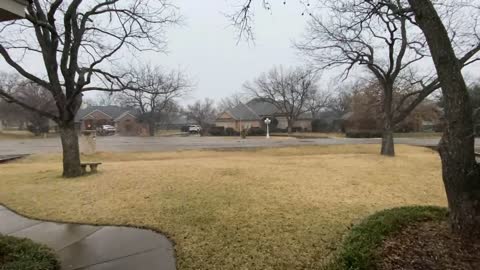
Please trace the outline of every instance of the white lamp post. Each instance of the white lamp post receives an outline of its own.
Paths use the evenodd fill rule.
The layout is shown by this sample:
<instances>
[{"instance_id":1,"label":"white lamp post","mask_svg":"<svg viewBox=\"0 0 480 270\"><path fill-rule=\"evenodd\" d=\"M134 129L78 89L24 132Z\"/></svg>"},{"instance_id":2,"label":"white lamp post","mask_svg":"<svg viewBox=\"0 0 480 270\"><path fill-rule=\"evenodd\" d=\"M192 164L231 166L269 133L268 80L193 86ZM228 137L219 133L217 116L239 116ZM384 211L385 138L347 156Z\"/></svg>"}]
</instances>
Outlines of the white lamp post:
<instances>
[{"instance_id":1,"label":"white lamp post","mask_svg":"<svg viewBox=\"0 0 480 270\"><path fill-rule=\"evenodd\" d=\"M271 122L272 121L268 118L267 117L264 121L267 127L267 129L266 138L268 139L270 138L269 129L269 125Z\"/></svg>"}]
</instances>

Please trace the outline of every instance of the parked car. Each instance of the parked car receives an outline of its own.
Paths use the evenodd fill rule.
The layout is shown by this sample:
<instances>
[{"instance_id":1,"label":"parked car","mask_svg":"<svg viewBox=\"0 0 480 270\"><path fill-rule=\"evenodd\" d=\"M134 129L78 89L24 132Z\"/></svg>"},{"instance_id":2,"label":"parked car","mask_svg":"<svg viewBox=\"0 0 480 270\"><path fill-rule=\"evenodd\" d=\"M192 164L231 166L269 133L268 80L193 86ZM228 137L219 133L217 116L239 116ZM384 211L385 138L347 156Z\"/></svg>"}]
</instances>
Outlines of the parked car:
<instances>
[{"instance_id":1,"label":"parked car","mask_svg":"<svg viewBox=\"0 0 480 270\"><path fill-rule=\"evenodd\" d=\"M201 129L201 126L197 125L191 125L188 127L188 131L191 133L200 133Z\"/></svg>"},{"instance_id":2,"label":"parked car","mask_svg":"<svg viewBox=\"0 0 480 270\"><path fill-rule=\"evenodd\" d=\"M114 135L116 132L116 128L114 126L110 125L102 125L98 128L97 129L97 133L102 136Z\"/></svg>"}]
</instances>

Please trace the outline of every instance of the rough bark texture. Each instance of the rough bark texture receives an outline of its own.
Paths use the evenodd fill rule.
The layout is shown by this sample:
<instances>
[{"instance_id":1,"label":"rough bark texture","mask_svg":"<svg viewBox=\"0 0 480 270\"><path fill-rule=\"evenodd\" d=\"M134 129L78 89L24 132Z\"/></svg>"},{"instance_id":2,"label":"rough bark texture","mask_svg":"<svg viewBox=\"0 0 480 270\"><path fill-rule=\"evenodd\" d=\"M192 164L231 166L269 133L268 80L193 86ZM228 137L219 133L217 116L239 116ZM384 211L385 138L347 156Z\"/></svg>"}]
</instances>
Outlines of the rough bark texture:
<instances>
[{"instance_id":1,"label":"rough bark texture","mask_svg":"<svg viewBox=\"0 0 480 270\"><path fill-rule=\"evenodd\" d=\"M383 132L382 138L381 155L388 156L392 157L395 156L394 137L392 129L390 127L389 129L385 128Z\"/></svg>"},{"instance_id":2,"label":"rough bark texture","mask_svg":"<svg viewBox=\"0 0 480 270\"><path fill-rule=\"evenodd\" d=\"M293 127L295 120L289 117L287 117L287 132L290 136L293 132Z\"/></svg>"},{"instance_id":3,"label":"rough bark texture","mask_svg":"<svg viewBox=\"0 0 480 270\"><path fill-rule=\"evenodd\" d=\"M153 120L153 116L152 115L148 121L149 135L150 136L155 136L156 130L156 124L154 118Z\"/></svg>"},{"instance_id":4,"label":"rough bark texture","mask_svg":"<svg viewBox=\"0 0 480 270\"><path fill-rule=\"evenodd\" d=\"M450 212L450 220L453 231L469 238L480 237L480 171L479 166L476 162L474 152L474 141L472 111L466 85L461 72L461 64L455 54L446 30L433 5L430 0L409 0L417 21L427 39L441 85L445 102L445 110L446 128L439 147L442 163L443 179L447 195Z\"/></svg>"},{"instance_id":5,"label":"rough bark texture","mask_svg":"<svg viewBox=\"0 0 480 270\"><path fill-rule=\"evenodd\" d=\"M61 132L61 139L63 151L63 177L76 177L82 175L82 172L80 164L80 153L79 148L78 137L73 120L60 126Z\"/></svg>"},{"instance_id":6,"label":"rough bark texture","mask_svg":"<svg viewBox=\"0 0 480 270\"><path fill-rule=\"evenodd\" d=\"M381 155L387 156L391 156L391 157L395 156L393 129L394 131L393 118L392 106L393 100L393 86L388 86L390 87L385 87L384 94L384 123L383 122L384 128L382 136L382 140Z\"/></svg>"}]
</instances>

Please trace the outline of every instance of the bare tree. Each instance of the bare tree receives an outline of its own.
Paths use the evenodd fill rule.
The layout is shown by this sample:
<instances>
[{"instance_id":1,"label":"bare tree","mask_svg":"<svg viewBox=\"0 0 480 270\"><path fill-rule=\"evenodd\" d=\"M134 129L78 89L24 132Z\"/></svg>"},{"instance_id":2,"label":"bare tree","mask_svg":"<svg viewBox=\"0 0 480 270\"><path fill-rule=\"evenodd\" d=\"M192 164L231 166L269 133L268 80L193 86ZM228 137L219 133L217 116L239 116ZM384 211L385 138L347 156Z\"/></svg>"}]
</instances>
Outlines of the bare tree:
<instances>
[{"instance_id":1,"label":"bare tree","mask_svg":"<svg viewBox=\"0 0 480 270\"><path fill-rule=\"evenodd\" d=\"M3 89L16 99L33 108L55 114L56 112L55 101L50 92L38 85L27 80L22 80L21 77L16 74L6 74L4 73L0 75L1 80L0 84L0 88ZM9 99L2 99L0 103L0 108L1 118L19 123L26 123L28 130L35 134L36 136L49 131L49 119L43 116L33 112L13 102Z\"/></svg>"},{"instance_id":2,"label":"bare tree","mask_svg":"<svg viewBox=\"0 0 480 270\"><path fill-rule=\"evenodd\" d=\"M254 97L259 98L276 106L278 110L282 112L287 118L288 132L290 135L294 123L300 115L304 114L310 110L309 103L317 90L318 74L312 70L304 68L298 68L289 70L285 70L281 67L275 67L267 73L263 74L251 83L245 83L244 88L251 93Z\"/></svg>"},{"instance_id":3,"label":"bare tree","mask_svg":"<svg viewBox=\"0 0 480 270\"><path fill-rule=\"evenodd\" d=\"M480 167L475 160L472 111L466 84L461 70L464 66L479 60L478 55L480 48L479 20L480 6L478 0L468 1L435 1L437 7L432 0L412 0L400 1L408 4L401 7L389 0L382 0L368 1L360 1L380 7L387 6L391 8L395 16L401 16L420 28L426 39L435 67L439 82L444 98L444 107L446 122L446 127L440 145L440 154L442 162L443 179L447 195L450 213L450 223L454 232L463 236L468 240L477 240L480 236ZM468 20L470 26L469 30L474 31L469 42L453 42L447 29L453 26L441 18L438 11L443 8L447 9L461 5L468 11L464 13L459 13L463 19ZM239 13L249 14L252 0L248 0ZM455 44L469 44L468 50L455 50ZM237 26L243 27L241 23Z\"/></svg>"},{"instance_id":4,"label":"bare tree","mask_svg":"<svg viewBox=\"0 0 480 270\"><path fill-rule=\"evenodd\" d=\"M474 131L471 106L466 84L462 74L462 69L465 58L474 56L480 49L480 38L474 49L470 51L471 56L465 55L458 59L447 31L433 4L430 0L408 0L410 6L406 9L400 10L405 16L414 15L415 21L423 32L427 40L437 72L444 98L444 104L446 123L446 128L440 143L440 155L442 160L443 180L445 185L450 211L450 219L453 230L469 239L480 239L480 165L475 161L474 146ZM469 7L475 9L480 14L480 5Z\"/></svg>"},{"instance_id":5,"label":"bare tree","mask_svg":"<svg viewBox=\"0 0 480 270\"><path fill-rule=\"evenodd\" d=\"M96 93L95 97L83 100L83 103L88 105L91 106L106 106L119 105L120 103L119 97L119 93L115 92L110 92L98 91L100 92Z\"/></svg>"},{"instance_id":6,"label":"bare tree","mask_svg":"<svg viewBox=\"0 0 480 270\"><path fill-rule=\"evenodd\" d=\"M161 114L168 111L172 107L171 104L178 98L186 95L190 87L189 81L184 74L178 71L172 71L168 73L163 71L158 67L146 65L128 72L134 82L134 90L125 90L119 97L121 104L137 109L141 114L142 119L148 123L149 131L149 136L154 136L156 132L156 125Z\"/></svg>"},{"instance_id":7,"label":"bare tree","mask_svg":"<svg viewBox=\"0 0 480 270\"><path fill-rule=\"evenodd\" d=\"M95 90L108 91L122 91L130 87L123 74L119 74L110 68L113 61L126 51L163 50L165 43L163 38L164 28L178 20L176 9L165 0L154 1L148 0L67 0L32 0L27 2L26 13L26 20L18 20L0 24L0 54L6 62L22 76L48 90L54 98L57 110L55 114L32 107L0 88L0 96L23 107L55 121L60 126L63 151L63 176L74 177L82 174L77 133L75 132L74 118L82 102L82 93ZM43 59L43 74L39 75L35 74L21 61L23 56Z\"/></svg>"},{"instance_id":8,"label":"bare tree","mask_svg":"<svg viewBox=\"0 0 480 270\"><path fill-rule=\"evenodd\" d=\"M246 95L239 93L235 93L230 96L223 98L219 101L217 105L217 109L219 112L223 112L236 106L240 104L240 103L244 103L248 100L247 99Z\"/></svg>"},{"instance_id":9,"label":"bare tree","mask_svg":"<svg viewBox=\"0 0 480 270\"><path fill-rule=\"evenodd\" d=\"M322 12L328 11L328 16L318 16L311 9L306 12L311 17L305 41L296 45L299 49L312 59L319 69L326 69L340 67L345 67L343 74L346 78L356 66L364 67L377 79L383 89L383 114L384 122L381 155L395 156L393 136L393 131L423 100L440 87L439 80L427 72L419 72L414 66L426 58L428 51L424 39L418 32L408 16L403 16L397 12L409 5L407 1L388 0L366 1L334 0L321 0ZM236 14L234 22L246 36L251 36L252 32L249 23L252 19L251 9L254 1L247 1L242 9ZM409 92L397 92L402 101L399 106L394 107L394 87L405 89L406 82L410 83ZM477 50L475 46L465 52L465 57L460 59L463 66L471 63ZM264 6L269 7L269 1L262 1ZM466 34L457 30L456 33ZM468 46L472 42L465 42Z\"/></svg>"},{"instance_id":10,"label":"bare tree","mask_svg":"<svg viewBox=\"0 0 480 270\"><path fill-rule=\"evenodd\" d=\"M395 156L393 133L396 125L402 121L416 106L408 107L408 112L400 114L395 119L394 90L398 83L413 73L409 72L414 65L426 56L424 41L407 32L408 22L407 18L402 16L396 16L393 7L385 6L381 8L373 8L371 3L367 1L354 1L342 0L338 1L324 0L324 4L329 12L328 19L322 19L315 14L311 14L306 40L297 47L309 57L313 59L316 65L321 69L345 67L343 74L346 78L352 69L358 66L364 67L376 78L383 90L383 130L381 155ZM424 84L428 94L439 88L438 80L426 80L422 78L407 78L411 81ZM422 100L426 95L416 95ZM405 105L397 108L406 109ZM394 2L400 4L400 0Z\"/></svg>"},{"instance_id":11,"label":"bare tree","mask_svg":"<svg viewBox=\"0 0 480 270\"><path fill-rule=\"evenodd\" d=\"M196 122L201 128L200 134L203 135L207 131L210 126L214 124L217 112L214 105L214 100L206 98L202 101L198 100L193 104L187 106L186 113L187 117L192 120Z\"/></svg>"},{"instance_id":12,"label":"bare tree","mask_svg":"<svg viewBox=\"0 0 480 270\"><path fill-rule=\"evenodd\" d=\"M53 114L57 114L57 109L55 106L55 101L51 93L44 88L36 84L27 81L23 81L18 87L14 95L16 99L38 110L44 111ZM37 136L43 133L49 133L49 119L35 112L28 110L21 106L15 104L18 112L24 112L22 113L25 117L25 119L29 124L27 129Z\"/></svg>"},{"instance_id":13,"label":"bare tree","mask_svg":"<svg viewBox=\"0 0 480 270\"><path fill-rule=\"evenodd\" d=\"M376 80L374 79L368 81L364 81L357 83L351 94L349 107L352 114L349 117L345 126L349 132L377 131L382 129L384 119L382 115L384 100L382 88ZM395 126L395 131L405 132L412 131L419 131L423 120L427 121L438 121L440 118L440 111L433 101L426 99L421 103L400 123ZM395 98L393 100L393 106L397 108L402 100L399 93L409 92L406 90L397 87L393 89Z\"/></svg>"},{"instance_id":14,"label":"bare tree","mask_svg":"<svg viewBox=\"0 0 480 270\"><path fill-rule=\"evenodd\" d=\"M309 100L307 100L307 105L308 110L311 114L313 119L316 119L322 111L328 108L332 105L333 99L332 94L326 91L321 91L317 89L313 89L311 93L310 94Z\"/></svg>"},{"instance_id":15,"label":"bare tree","mask_svg":"<svg viewBox=\"0 0 480 270\"><path fill-rule=\"evenodd\" d=\"M328 104L328 109L329 109L336 113L340 116L342 116L350 111L350 106L352 102L352 89L343 86L343 87L337 89L334 96L330 98L330 100Z\"/></svg>"}]
</instances>

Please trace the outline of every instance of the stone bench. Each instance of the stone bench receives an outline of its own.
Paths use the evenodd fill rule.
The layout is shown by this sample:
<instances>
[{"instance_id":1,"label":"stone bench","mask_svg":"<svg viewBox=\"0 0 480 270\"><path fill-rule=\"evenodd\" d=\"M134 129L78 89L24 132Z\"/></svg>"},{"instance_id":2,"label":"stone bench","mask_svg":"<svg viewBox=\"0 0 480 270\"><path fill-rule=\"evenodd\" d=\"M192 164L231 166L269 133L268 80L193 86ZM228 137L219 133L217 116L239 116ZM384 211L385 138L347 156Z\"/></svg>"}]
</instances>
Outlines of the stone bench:
<instances>
[{"instance_id":1,"label":"stone bench","mask_svg":"<svg viewBox=\"0 0 480 270\"><path fill-rule=\"evenodd\" d=\"M86 174L87 172L87 166L91 167L90 168L90 172L92 173L96 173L97 171L97 167L103 163L100 162L84 162L86 163L81 163L81 166L83 174Z\"/></svg>"}]
</instances>

